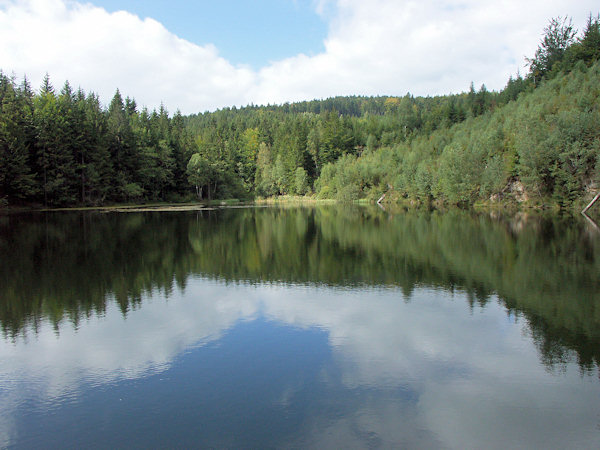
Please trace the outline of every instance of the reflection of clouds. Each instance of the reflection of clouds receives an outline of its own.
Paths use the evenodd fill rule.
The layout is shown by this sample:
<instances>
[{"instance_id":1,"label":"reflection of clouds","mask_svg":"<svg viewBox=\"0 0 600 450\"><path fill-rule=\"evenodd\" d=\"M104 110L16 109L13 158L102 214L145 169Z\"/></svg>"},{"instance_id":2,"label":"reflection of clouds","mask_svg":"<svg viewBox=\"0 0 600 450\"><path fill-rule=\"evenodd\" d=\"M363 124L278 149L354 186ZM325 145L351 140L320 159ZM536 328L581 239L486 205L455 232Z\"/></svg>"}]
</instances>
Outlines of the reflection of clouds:
<instances>
[{"instance_id":1,"label":"reflection of clouds","mask_svg":"<svg viewBox=\"0 0 600 450\"><path fill-rule=\"evenodd\" d=\"M341 363L346 365L344 375L348 387L371 385L379 387L400 385L407 380L422 380L433 372L451 364L455 366L472 354L478 341L476 337L486 325L477 326L470 318L467 305L464 301L458 304L448 301L448 295L438 291L424 290L416 293L411 304L406 304L401 293L397 290L379 289L365 289L361 291L316 289L312 293L289 295L282 301L283 294L276 290L265 297L265 314L285 323L301 327L320 327L328 330L331 344L338 352ZM463 344L465 340L470 342L466 348Z\"/></svg>"},{"instance_id":2,"label":"reflection of clouds","mask_svg":"<svg viewBox=\"0 0 600 450\"><path fill-rule=\"evenodd\" d=\"M290 295L275 291L265 297L265 312L274 319L301 327L321 327L329 330L330 342L342 367L342 381L347 388L356 390L376 388L374 393L357 408L358 413L344 417L324 427L315 424L312 433L315 447L334 448L342 441L347 448L372 446L376 435L378 445L400 447L439 447L441 442L451 448L473 448L485 442L487 448L525 447L572 448L574 443L600 442L597 426L600 409L588 400L598 396L598 380L590 379L582 381L575 366L560 376L550 376L539 362L539 357L530 340L524 338L523 326L513 324L498 302L490 302L485 309L476 309L471 313L464 295L456 294L453 298L443 291L421 289L415 292L409 305L405 303L399 291L370 289L358 291L315 289ZM416 405L404 399L389 399L394 387L407 390L418 398Z\"/></svg>"},{"instance_id":3,"label":"reflection of clouds","mask_svg":"<svg viewBox=\"0 0 600 450\"><path fill-rule=\"evenodd\" d=\"M575 366L558 375L547 374L531 341L524 337L523 325L513 323L496 301L481 309L470 310L463 294L429 289L416 290L408 304L399 290L382 288L336 289L321 287L271 285L248 286L195 279L190 282L185 294L175 293L167 301L158 293L123 318L116 305L108 306L105 316L82 322L77 330L63 326L58 337L47 324L26 343L0 345L0 377L8 394L2 397L0 433L9 436L11 426L8 417L21 400L21 391L34 385L49 399L74 393L81 382L105 383L124 378L134 378L169 367L183 350L215 340L241 320L251 320L262 314L273 321L304 329L317 328L327 331L338 371L322 368L320 382L338 390L339 412L332 416L323 409L307 419L305 435L299 438L299 444L320 448L397 447L430 447L471 448L485 442L487 448L512 447L571 447L599 441L597 427L599 408L588 399L598 397L598 380L581 378ZM303 387L285 382L276 404L293 408L295 394Z\"/></svg>"},{"instance_id":4,"label":"reflection of clouds","mask_svg":"<svg viewBox=\"0 0 600 450\"><path fill-rule=\"evenodd\" d=\"M201 283L190 283L184 296L176 292L166 301L158 291L150 298L145 299L141 307L128 312L126 321L115 303L108 304L106 314L80 323L77 329L63 323L58 335L49 324L43 324L37 333L30 332L25 341L19 340L14 344L4 343L0 348L0 377L4 380L16 380L30 374L44 374L44 379L37 383L48 383L45 387L50 398L62 395L77 387L78 382L86 380L96 383L104 383L123 378L138 378L149 372L164 370L180 352L189 347L218 339L222 333L242 318L251 318L256 315L258 301L251 297L252 289L243 288L243 295L235 286L225 286L219 283L202 281Z\"/></svg>"},{"instance_id":5,"label":"reflection of clouds","mask_svg":"<svg viewBox=\"0 0 600 450\"><path fill-rule=\"evenodd\" d=\"M13 393L7 395L2 395L0 398L0 448L8 448L16 437L14 420L11 413L15 408L15 394Z\"/></svg>"},{"instance_id":6,"label":"reflection of clouds","mask_svg":"<svg viewBox=\"0 0 600 450\"><path fill-rule=\"evenodd\" d=\"M365 398L354 412L330 423L323 421L313 420L309 428L308 436L304 442L299 443L298 447L306 447L323 449L356 448L438 448L443 447L432 432L423 428L421 423L417 423L415 407L400 402L395 398L380 396L376 398Z\"/></svg>"},{"instance_id":7,"label":"reflection of clouds","mask_svg":"<svg viewBox=\"0 0 600 450\"><path fill-rule=\"evenodd\" d=\"M492 373L483 373L470 379L431 383L424 392L420 400L419 409L428 428L434 430L444 443L452 448L474 448L477 442L486 442L486 448L596 448L600 441L600 433L597 428L599 408L589 400L598 397L597 384L583 383L576 373L556 380L532 379L528 383L517 382L500 376L495 378Z\"/></svg>"}]
</instances>

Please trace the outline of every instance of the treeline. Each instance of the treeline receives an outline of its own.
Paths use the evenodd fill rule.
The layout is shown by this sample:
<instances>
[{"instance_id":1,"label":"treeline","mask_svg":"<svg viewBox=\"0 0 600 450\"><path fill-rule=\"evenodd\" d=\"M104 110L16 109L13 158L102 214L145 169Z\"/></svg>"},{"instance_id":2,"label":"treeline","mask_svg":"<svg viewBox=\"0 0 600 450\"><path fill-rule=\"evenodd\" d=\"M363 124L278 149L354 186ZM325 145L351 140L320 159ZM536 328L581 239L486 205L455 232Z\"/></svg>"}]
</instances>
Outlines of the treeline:
<instances>
[{"instance_id":1,"label":"treeline","mask_svg":"<svg viewBox=\"0 0 600 450\"><path fill-rule=\"evenodd\" d=\"M503 92L490 94L491 99L482 115L470 114L460 123L417 134L411 139L373 149L369 147L359 155L345 155L334 163L324 166L314 190L320 197L332 197L349 200L364 197L375 199L383 193L395 198L400 197L422 201L440 201L452 204L470 204L482 200L489 201L508 200L535 203L552 203L567 206L581 201L598 187L600 180L600 63L600 20L590 18L581 38L576 39L569 21L556 19L551 22L534 58L529 60L531 72L524 79L510 80ZM475 97L473 90L467 96Z\"/></svg>"},{"instance_id":2,"label":"treeline","mask_svg":"<svg viewBox=\"0 0 600 450\"><path fill-rule=\"evenodd\" d=\"M159 111L138 110L135 101L116 93L108 108L103 108L96 95L72 90L68 82L57 95L47 77L37 95L25 80L20 84L0 73L0 203L36 203L50 206L130 201L231 198L293 194L352 200L382 196L465 205L483 199L543 202L549 200L567 205L582 198L598 182L600 142L598 99L600 46L600 20L591 16L579 38L568 19L552 19L525 76L511 77L501 92L489 92L484 85L460 94L434 97L341 97L288 104L232 108L184 117L178 112L172 118L162 106Z\"/></svg>"},{"instance_id":3,"label":"treeline","mask_svg":"<svg viewBox=\"0 0 600 450\"><path fill-rule=\"evenodd\" d=\"M413 141L417 137L430 135L437 130L444 130L469 118L476 117L510 102L530 86L521 76L511 80L501 93L489 92L483 84L477 91L472 85L469 92L455 95L432 97L415 97L409 94L403 97L337 97L331 99L263 107L228 108L211 113L186 117L187 128L196 141L196 152L188 166L189 182L198 187L197 191L202 197L251 194L256 196L301 195L316 193L325 198L335 196L335 192L320 189L319 178L325 169L344 157L358 158L365 152ZM374 180L379 189L380 180Z\"/></svg>"},{"instance_id":4,"label":"treeline","mask_svg":"<svg viewBox=\"0 0 600 450\"><path fill-rule=\"evenodd\" d=\"M470 204L481 199L551 202L567 205L583 197L598 179L598 107L598 88L600 80L596 63L600 57L600 21L590 15L586 28L578 39L569 19L551 19L535 56L528 61L530 70L525 76L511 77L501 92L489 92L483 84L478 90L472 85L467 93L438 97L345 97L264 107L231 108L186 118L188 129L196 138L197 148L188 170L200 196L226 195L218 186L227 186L232 174L238 174L242 184L236 188L260 196L316 194L320 198L351 200L363 198L376 200L385 192L391 199L400 197L424 201L439 201L452 204Z\"/></svg>"},{"instance_id":5,"label":"treeline","mask_svg":"<svg viewBox=\"0 0 600 450\"><path fill-rule=\"evenodd\" d=\"M85 94L82 90L74 91L67 82L57 95L47 75L39 92L35 95L27 79L17 86L14 79L0 73L0 202L13 204L34 203L52 206L146 200L177 199L189 190L185 170L193 148L186 132L183 117L179 112L171 118L162 106L159 111L138 110L135 101L129 98L123 99L118 90L107 108L103 108L96 94Z\"/></svg>"}]
</instances>

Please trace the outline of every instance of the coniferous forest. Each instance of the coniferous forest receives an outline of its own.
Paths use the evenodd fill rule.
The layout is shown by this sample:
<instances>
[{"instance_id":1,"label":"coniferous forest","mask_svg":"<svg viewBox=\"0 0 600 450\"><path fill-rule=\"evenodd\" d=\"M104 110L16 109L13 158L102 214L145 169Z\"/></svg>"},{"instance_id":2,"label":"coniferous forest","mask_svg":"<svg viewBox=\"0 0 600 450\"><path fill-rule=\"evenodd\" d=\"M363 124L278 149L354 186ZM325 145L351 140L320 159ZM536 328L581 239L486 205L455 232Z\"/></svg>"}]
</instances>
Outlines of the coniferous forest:
<instances>
[{"instance_id":1,"label":"coniferous forest","mask_svg":"<svg viewBox=\"0 0 600 450\"><path fill-rule=\"evenodd\" d=\"M515 202L533 205L552 204L569 207L583 203L597 189L600 178L600 16L590 16L584 29L578 32L568 19L551 19L535 54L527 61L528 73L511 77L499 93L471 85L466 93L434 97L357 97L341 97L280 105L236 107L194 115L170 114L162 105L158 111L139 108L135 101L117 91L108 106L103 105L96 94L73 89L68 81L58 90L47 75L38 91L34 90L26 78L21 81L0 72L0 204L57 207L131 202L178 201L199 199L236 198L243 199L291 194L343 200L378 199L385 193L388 199L466 205L478 202Z\"/></svg>"}]
</instances>

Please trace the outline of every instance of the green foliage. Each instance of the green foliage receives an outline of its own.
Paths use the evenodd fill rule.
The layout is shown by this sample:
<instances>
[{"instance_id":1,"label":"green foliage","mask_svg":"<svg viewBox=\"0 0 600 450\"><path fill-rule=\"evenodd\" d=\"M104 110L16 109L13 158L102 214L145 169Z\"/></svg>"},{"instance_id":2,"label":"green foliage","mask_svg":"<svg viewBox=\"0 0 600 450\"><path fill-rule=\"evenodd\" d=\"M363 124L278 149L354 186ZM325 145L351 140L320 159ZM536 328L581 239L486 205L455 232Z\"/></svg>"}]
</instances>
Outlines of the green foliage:
<instances>
[{"instance_id":1,"label":"green foliage","mask_svg":"<svg viewBox=\"0 0 600 450\"><path fill-rule=\"evenodd\" d=\"M11 80L0 72L0 198L7 202L23 201L33 197L35 193L34 175L29 165L29 148L31 144L33 124L33 114L30 94L25 83L21 89L15 89Z\"/></svg>"},{"instance_id":2,"label":"green foliage","mask_svg":"<svg viewBox=\"0 0 600 450\"><path fill-rule=\"evenodd\" d=\"M273 174L273 165L270 147L264 143L260 143L257 159L256 188L258 195L267 196L275 195L277 193L277 189Z\"/></svg>"},{"instance_id":3,"label":"green foliage","mask_svg":"<svg viewBox=\"0 0 600 450\"><path fill-rule=\"evenodd\" d=\"M600 96L600 65L596 63L588 69L584 64L578 70L546 82L534 90L520 92L517 98L483 115L463 121L449 128L441 128L429 134L416 135L412 140L392 147L381 147L373 151L366 150L357 158L339 158L333 166L325 166L315 185L319 197L335 197L364 196L373 191L387 192L390 184L402 196L427 200L438 199L453 204L470 204L481 199L487 200L496 193L502 197L510 182L521 181L526 189L525 197L542 200L551 199L561 205L567 206L586 196L590 185L597 179L600 141L598 100ZM349 182L356 189L339 194Z\"/></svg>"},{"instance_id":4,"label":"green foliage","mask_svg":"<svg viewBox=\"0 0 600 450\"><path fill-rule=\"evenodd\" d=\"M67 81L57 95L47 75L38 94L34 94L25 79L21 87L0 73L0 198L9 204L32 203L51 205L100 204L110 201L158 201L195 195L203 199L309 193L312 189L320 198L373 199L392 189L401 197L466 204L505 193L518 180L526 187L526 197L568 205L587 197L598 179L598 100L600 40L599 18L590 16L582 35L577 37L569 19L551 19L525 77L510 77L502 92L488 91L485 84L456 95L429 97L341 97L290 104L231 108L184 117L178 112L171 118L163 105L157 110L138 109L135 100L116 92L107 109L102 107L96 95L74 92Z\"/></svg>"},{"instance_id":5,"label":"green foliage","mask_svg":"<svg viewBox=\"0 0 600 450\"><path fill-rule=\"evenodd\" d=\"M195 185L197 197L202 200L204 187L208 185L210 180L210 165L208 160L199 153L194 153L191 157L188 163L187 168L188 179L190 184Z\"/></svg>"},{"instance_id":6,"label":"green foliage","mask_svg":"<svg viewBox=\"0 0 600 450\"><path fill-rule=\"evenodd\" d=\"M318 198L333 198L336 192L335 186L334 182L336 174L336 166L331 163L328 163L322 168L321 175L315 183L315 188Z\"/></svg>"},{"instance_id":7,"label":"green foliage","mask_svg":"<svg viewBox=\"0 0 600 450\"><path fill-rule=\"evenodd\" d=\"M472 148L464 148L457 143L453 143L445 148L440 158L439 177L439 182L441 190L450 203L455 204L470 204L477 198L483 166L483 161L479 154L475 153Z\"/></svg>"},{"instance_id":8,"label":"green foliage","mask_svg":"<svg viewBox=\"0 0 600 450\"><path fill-rule=\"evenodd\" d=\"M481 174L480 196L483 198L488 198L496 193L500 193L506 185L507 180L509 176L507 173L502 155L494 155L488 159Z\"/></svg>"},{"instance_id":9,"label":"green foliage","mask_svg":"<svg viewBox=\"0 0 600 450\"><path fill-rule=\"evenodd\" d=\"M306 172L303 167L298 167L295 172L294 177L294 193L298 195L304 195L310 192L310 188L308 182L308 177Z\"/></svg>"},{"instance_id":10,"label":"green foliage","mask_svg":"<svg viewBox=\"0 0 600 450\"><path fill-rule=\"evenodd\" d=\"M432 160L424 160L419 162L414 175L414 186L418 197L427 200L429 200L433 198L435 190L435 178L434 165Z\"/></svg>"},{"instance_id":11,"label":"green foliage","mask_svg":"<svg viewBox=\"0 0 600 450\"><path fill-rule=\"evenodd\" d=\"M600 59L600 14L593 18L590 13L587 24L582 37L578 39L577 43L571 48L571 62L580 60L585 62L588 66Z\"/></svg>"},{"instance_id":12,"label":"green foliage","mask_svg":"<svg viewBox=\"0 0 600 450\"><path fill-rule=\"evenodd\" d=\"M540 80L552 70L554 66L562 62L568 48L573 44L576 32L572 25L572 21L567 18L563 19L559 17L551 19L548 26L544 30L544 37L532 59L527 59L532 76L536 82Z\"/></svg>"},{"instance_id":13,"label":"green foliage","mask_svg":"<svg viewBox=\"0 0 600 450\"><path fill-rule=\"evenodd\" d=\"M136 183L128 183L122 187L122 196L128 200L133 200L134 201L142 198L144 190Z\"/></svg>"}]
</instances>

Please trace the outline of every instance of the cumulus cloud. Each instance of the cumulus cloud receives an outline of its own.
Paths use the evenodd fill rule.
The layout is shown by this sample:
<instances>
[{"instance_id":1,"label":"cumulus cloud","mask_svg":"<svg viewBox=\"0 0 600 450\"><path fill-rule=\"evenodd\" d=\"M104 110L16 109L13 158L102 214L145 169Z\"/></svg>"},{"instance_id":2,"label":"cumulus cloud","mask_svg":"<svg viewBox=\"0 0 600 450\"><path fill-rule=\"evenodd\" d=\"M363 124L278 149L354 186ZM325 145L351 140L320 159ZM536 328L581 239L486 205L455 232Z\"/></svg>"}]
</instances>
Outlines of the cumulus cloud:
<instances>
[{"instance_id":1,"label":"cumulus cloud","mask_svg":"<svg viewBox=\"0 0 600 450\"><path fill-rule=\"evenodd\" d=\"M549 18L570 13L577 23L583 23L586 15L596 6L591 2L581 2L576 6L567 1L546 2L542 1L521 2L514 0L498 2L465 0L421 1L402 1L376 0L368 2L357 0L338 0L337 5L338 14L333 19L325 44L326 52L309 58L301 54L261 69L256 97L262 100L279 101L353 94L375 95L382 94L402 95L408 91L418 95L433 95L465 91L472 80L478 87L484 83L491 89L502 89L510 75L523 68L524 57L533 55L539 42L541 33Z\"/></svg>"},{"instance_id":2,"label":"cumulus cloud","mask_svg":"<svg viewBox=\"0 0 600 450\"><path fill-rule=\"evenodd\" d=\"M417 95L435 95L466 90L472 80L478 86L484 83L491 89L501 89L509 76L523 66L524 57L533 55L543 28L551 17L568 14L573 16L575 24L582 27L588 14L598 8L594 1L584 0L574 3L567 0L497 1L454 0L400 1L319 0L314 2L315 11L330 23L324 45L326 50L313 56L299 54L270 64L256 71L242 65L235 65L220 56L212 44L198 45L179 38L153 19L143 19L124 11L111 13L90 4L64 0L0 0L0 66L6 72L21 76L26 73L37 86L46 72L59 83L68 78L73 84L99 93L104 101L108 101L117 87L125 94L135 97L140 104L155 108L163 101L170 110L180 108L185 114L234 105L278 103L340 95L402 95L409 91Z\"/></svg>"},{"instance_id":3,"label":"cumulus cloud","mask_svg":"<svg viewBox=\"0 0 600 450\"><path fill-rule=\"evenodd\" d=\"M124 11L112 13L91 5L61 0L24 0L3 2L0 11L0 38L5 44L0 49L0 64L5 72L14 72L18 77L26 73L37 86L47 71L53 80L68 80L73 84L98 93L106 103L118 87L124 94L137 98L138 102L153 108L163 102L172 109L180 108L189 113L239 103L256 77L248 68L234 66L220 56L213 45L200 46L178 38L158 22L150 18L142 19Z\"/></svg>"}]
</instances>

